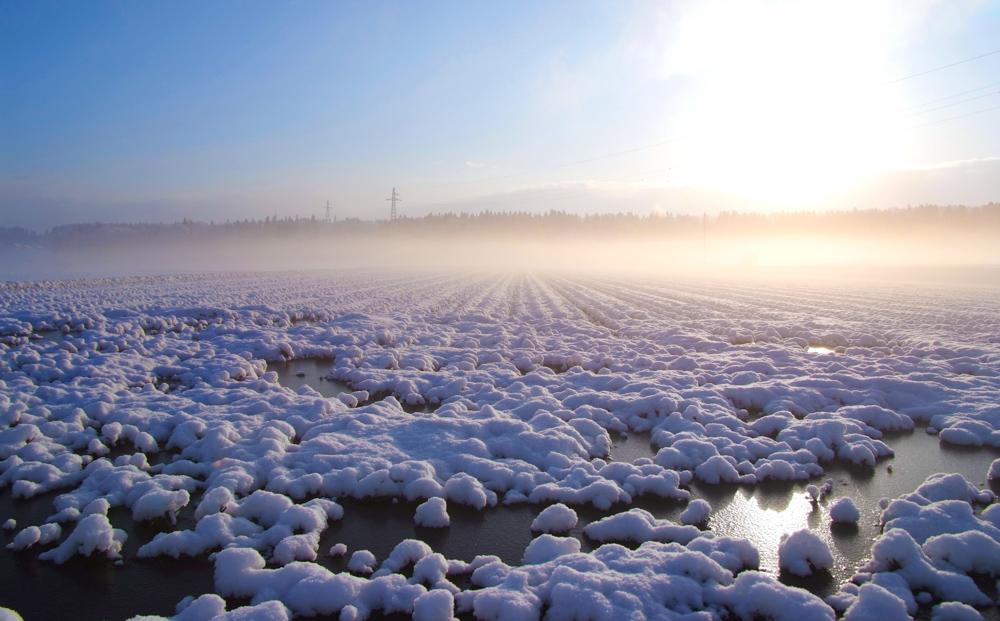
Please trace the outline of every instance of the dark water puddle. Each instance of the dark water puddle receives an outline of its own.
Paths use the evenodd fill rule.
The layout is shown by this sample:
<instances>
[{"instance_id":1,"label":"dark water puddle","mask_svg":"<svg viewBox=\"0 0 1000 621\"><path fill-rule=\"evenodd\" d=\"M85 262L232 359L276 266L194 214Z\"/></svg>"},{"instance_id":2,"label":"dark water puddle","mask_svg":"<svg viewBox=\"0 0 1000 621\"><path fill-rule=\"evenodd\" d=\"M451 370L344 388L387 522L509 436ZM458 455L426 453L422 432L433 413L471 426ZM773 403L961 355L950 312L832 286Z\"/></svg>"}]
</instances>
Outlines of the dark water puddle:
<instances>
[{"instance_id":1,"label":"dark water puddle","mask_svg":"<svg viewBox=\"0 0 1000 621\"><path fill-rule=\"evenodd\" d=\"M346 383L326 377L333 363L333 359L323 358L305 358L289 360L282 362L267 362L267 371L277 371L280 385L297 391L301 386L309 386L326 398L335 398L342 392L350 393L355 390ZM436 409L436 405L427 403L413 404L406 403L400 400L400 404L403 410L409 413L427 413L432 412ZM369 399L358 404L363 405L379 401L393 394L389 392L380 392L370 395Z\"/></svg>"},{"instance_id":2,"label":"dark water puddle","mask_svg":"<svg viewBox=\"0 0 1000 621\"><path fill-rule=\"evenodd\" d=\"M642 432L631 432L627 434L621 434L611 433L612 444L611 451L611 459L615 461L627 462L631 463L640 458L647 458L652 459L656 454L657 450L652 446L650 433Z\"/></svg>"},{"instance_id":3,"label":"dark water puddle","mask_svg":"<svg viewBox=\"0 0 1000 621\"><path fill-rule=\"evenodd\" d=\"M60 342L68 335L61 330L49 329L47 330L36 330L32 332L33 337L43 341L52 342Z\"/></svg>"},{"instance_id":4,"label":"dark water puddle","mask_svg":"<svg viewBox=\"0 0 1000 621\"><path fill-rule=\"evenodd\" d=\"M154 524L134 524L127 510L113 509L110 517L114 526L130 533L125 545L125 564L119 567L104 557L86 558L74 557L62 566L38 559L38 553L53 546L14 552L5 547L22 527L41 523L54 512L52 502L57 492L29 499L12 499L6 491L0 497L0 519L17 518L18 528L12 531L0 531L0 575L3 581L0 590L0 605L18 611L26 621L65 619L84 621L99 621L105 619L124 619L139 613L173 615L177 602L186 596L213 592L213 567L205 559L136 559L133 552L159 530ZM64 536L75 525L64 524Z\"/></svg>"},{"instance_id":5,"label":"dark water puddle","mask_svg":"<svg viewBox=\"0 0 1000 621\"><path fill-rule=\"evenodd\" d=\"M380 561L384 560L398 543L409 538L421 539L446 557L470 561L477 555L496 555L508 564L519 564L525 548L533 537L529 526L541 507L524 504L499 506L481 511L453 503L448 503L448 512L452 522L448 528L428 528L415 525L413 518L418 502L395 502L385 499L365 500L343 499L341 503L345 509L344 519L330 524L321 539L321 562L335 572L346 570L346 561L354 550L369 549ZM324 555L330 546L342 542L348 546L347 557L334 559Z\"/></svg>"},{"instance_id":6,"label":"dark water puddle","mask_svg":"<svg viewBox=\"0 0 1000 621\"><path fill-rule=\"evenodd\" d=\"M277 372L280 384L285 387L296 391L303 386L308 386L314 389L323 396L334 398L342 392L350 393L353 389L343 382L326 378L333 363L333 359L319 358L306 358L302 359L295 359L282 362L268 362L266 370Z\"/></svg>"}]
</instances>

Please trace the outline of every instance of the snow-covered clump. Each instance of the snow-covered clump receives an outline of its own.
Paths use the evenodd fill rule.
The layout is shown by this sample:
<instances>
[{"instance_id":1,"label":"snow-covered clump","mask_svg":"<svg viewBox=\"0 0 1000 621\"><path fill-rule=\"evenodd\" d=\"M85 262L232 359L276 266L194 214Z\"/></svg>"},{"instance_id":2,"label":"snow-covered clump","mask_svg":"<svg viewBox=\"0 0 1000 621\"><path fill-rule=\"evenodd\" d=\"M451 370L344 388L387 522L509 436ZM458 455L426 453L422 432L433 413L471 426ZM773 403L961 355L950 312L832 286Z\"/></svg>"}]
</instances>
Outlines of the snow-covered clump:
<instances>
[{"instance_id":1,"label":"snow-covered clump","mask_svg":"<svg viewBox=\"0 0 1000 621\"><path fill-rule=\"evenodd\" d=\"M149 520L161 517L168 517L171 521L175 521L177 512L188 504L190 497L189 493L183 489L173 491L154 489L142 495L133 503L132 508L133 519L137 521Z\"/></svg>"},{"instance_id":2,"label":"snow-covered clump","mask_svg":"<svg viewBox=\"0 0 1000 621\"><path fill-rule=\"evenodd\" d=\"M358 550L353 553L348 562L347 566L348 570L354 573L365 574L370 574L374 572L374 568L377 562L374 554L367 550Z\"/></svg>"},{"instance_id":3,"label":"snow-covered clump","mask_svg":"<svg viewBox=\"0 0 1000 621\"><path fill-rule=\"evenodd\" d=\"M60 545L53 549L40 554L39 559L50 560L58 564L62 564L77 554L87 556L96 552L102 554L111 559L118 559L127 534L122 530L113 528L106 515L95 513L83 517L72 532Z\"/></svg>"},{"instance_id":4,"label":"snow-covered clump","mask_svg":"<svg viewBox=\"0 0 1000 621\"><path fill-rule=\"evenodd\" d=\"M714 615L723 618L766 618L778 621L795 621L801 618L834 621L834 612L826 603L806 591L783 585L772 576L746 569L735 541L705 536L686 547L676 543L646 542L633 551L616 544L604 545L590 553L579 552L580 541L546 534L534 539L525 552L525 564L511 568L495 557L478 557L469 563L447 560L421 542L408 540L396 547L384 564L392 566L370 578L331 572L313 563L298 563L275 569L266 568L263 557L254 550L231 548L218 552L215 557L217 591L224 596L258 601L269 597L284 603L295 616L337 616L358 620L378 611L439 619L463 610L480 619L515 618L540 618L543 611L554 618L619 618L671 618L701 612L700 618ZM474 588L458 589L453 578L465 575ZM406 579L398 571L412 564L414 577Z\"/></svg>"},{"instance_id":5,"label":"snow-covered clump","mask_svg":"<svg viewBox=\"0 0 1000 621\"><path fill-rule=\"evenodd\" d=\"M817 502L832 491L833 483L832 479L829 479L821 485L810 484L806 486L806 493L810 500L815 503Z\"/></svg>"},{"instance_id":6,"label":"snow-covered clump","mask_svg":"<svg viewBox=\"0 0 1000 621\"><path fill-rule=\"evenodd\" d=\"M432 528L448 527L450 523L450 518L447 512L447 507L446 502L443 498L433 497L418 506L415 512L414 520L417 525Z\"/></svg>"},{"instance_id":7,"label":"snow-covered clump","mask_svg":"<svg viewBox=\"0 0 1000 621\"><path fill-rule=\"evenodd\" d=\"M9 518L3 523L2 530L14 530L17 526L17 522L14 518Z\"/></svg>"},{"instance_id":8,"label":"snow-covered clump","mask_svg":"<svg viewBox=\"0 0 1000 621\"><path fill-rule=\"evenodd\" d=\"M845 621L908 621L912 619L905 601L890 591L874 583L866 583L861 586L854 601L847 609L841 620Z\"/></svg>"},{"instance_id":9,"label":"snow-covered clump","mask_svg":"<svg viewBox=\"0 0 1000 621\"><path fill-rule=\"evenodd\" d=\"M833 566L833 557L826 543L818 535L807 529L803 529L782 535L778 551L779 565L781 569L797 576L809 576L817 572L828 570Z\"/></svg>"},{"instance_id":10,"label":"snow-covered clump","mask_svg":"<svg viewBox=\"0 0 1000 621\"><path fill-rule=\"evenodd\" d=\"M711 505L706 501L702 499L695 499L690 502L680 516L681 523L687 525L698 525L706 523L712 511Z\"/></svg>"},{"instance_id":11,"label":"snow-covered clump","mask_svg":"<svg viewBox=\"0 0 1000 621\"><path fill-rule=\"evenodd\" d=\"M346 555L348 549L345 543L337 543L330 547L328 551L328 555L332 557L340 557Z\"/></svg>"},{"instance_id":12,"label":"snow-covered clump","mask_svg":"<svg viewBox=\"0 0 1000 621\"><path fill-rule=\"evenodd\" d=\"M538 514L531 524L532 531L547 533L564 533L569 531L577 525L578 519L576 511L561 503L557 503L547 507Z\"/></svg>"},{"instance_id":13,"label":"snow-covered clump","mask_svg":"<svg viewBox=\"0 0 1000 621\"><path fill-rule=\"evenodd\" d=\"M982 621L983 617L976 609L960 602L945 602L935 606L931 617L931 621Z\"/></svg>"},{"instance_id":14,"label":"snow-covered clump","mask_svg":"<svg viewBox=\"0 0 1000 621\"><path fill-rule=\"evenodd\" d=\"M128 621L284 621L290 621L292 617L287 607L279 601L267 601L252 605L242 606L227 612L225 600L216 594L205 594L196 598L190 597L184 599L177 606L177 614L171 617L165 617L153 615L141 615L133 617Z\"/></svg>"},{"instance_id":15,"label":"snow-covered clump","mask_svg":"<svg viewBox=\"0 0 1000 621\"><path fill-rule=\"evenodd\" d=\"M694 526L677 524L667 519L658 519L645 510L637 508L600 519L587 525L584 530L585 535L592 540L600 542L620 542L673 541L686 544L701 534L700 530Z\"/></svg>"},{"instance_id":16,"label":"snow-covered clump","mask_svg":"<svg viewBox=\"0 0 1000 621\"><path fill-rule=\"evenodd\" d=\"M329 520L339 520L343 515L343 507L331 500L317 497L302 504L296 504L284 495L258 489L240 502L226 502L212 506L226 511L206 511L193 530L181 530L156 534L153 539L139 548L138 555L143 558L166 554L175 558L182 556L194 556L236 544L264 551L275 548L274 562L297 560L313 560L318 549L320 534L326 529ZM204 499L199 509L206 503Z\"/></svg>"},{"instance_id":17,"label":"snow-covered clump","mask_svg":"<svg viewBox=\"0 0 1000 621\"><path fill-rule=\"evenodd\" d=\"M837 500L831 504L829 511L830 518L833 523L848 524L856 524L860 518L860 511L852 499L845 497Z\"/></svg>"},{"instance_id":18,"label":"snow-covered clump","mask_svg":"<svg viewBox=\"0 0 1000 621\"><path fill-rule=\"evenodd\" d=\"M968 606L986 606L992 602L970 575L1000 575L1000 511L995 503L976 516L973 505L992 500L992 493L978 489L960 475L935 474L931 476L913 492L889 502L882 513L883 533L872 545L872 557L856 578L883 586L908 603L908 610L911 615L915 612L917 599L923 606L938 602L933 618L955 619L975 618L979 613ZM847 584L829 601L842 604L849 603L857 594L856 586Z\"/></svg>"},{"instance_id":19,"label":"snow-covered clump","mask_svg":"<svg viewBox=\"0 0 1000 621\"><path fill-rule=\"evenodd\" d=\"M418 596L413 602L413 621L451 621L454 617L454 597L450 591L442 589L435 589Z\"/></svg>"},{"instance_id":20,"label":"snow-covered clump","mask_svg":"<svg viewBox=\"0 0 1000 621\"><path fill-rule=\"evenodd\" d=\"M47 545L58 540L62 534L62 527L56 523L47 523L40 526L30 526L22 530L14 537L12 541L7 547L17 551L24 550L35 545Z\"/></svg>"},{"instance_id":21,"label":"snow-covered clump","mask_svg":"<svg viewBox=\"0 0 1000 621\"><path fill-rule=\"evenodd\" d=\"M579 540L571 537L559 537L548 534L543 534L532 540L524 551L523 564L537 564L547 562L559 556L579 552L581 545Z\"/></svg>"},{"instance_id":22,"label":"snow-covered clump","mask_svg":"<svg viewBox=\"0 0 1000 621\"><path fill-rule=\"evenodd\" d=\"M1000 457L992 462L988 471L987 478L990 481L996 481L1000 480Z\"/></svg>"}]
</instances>

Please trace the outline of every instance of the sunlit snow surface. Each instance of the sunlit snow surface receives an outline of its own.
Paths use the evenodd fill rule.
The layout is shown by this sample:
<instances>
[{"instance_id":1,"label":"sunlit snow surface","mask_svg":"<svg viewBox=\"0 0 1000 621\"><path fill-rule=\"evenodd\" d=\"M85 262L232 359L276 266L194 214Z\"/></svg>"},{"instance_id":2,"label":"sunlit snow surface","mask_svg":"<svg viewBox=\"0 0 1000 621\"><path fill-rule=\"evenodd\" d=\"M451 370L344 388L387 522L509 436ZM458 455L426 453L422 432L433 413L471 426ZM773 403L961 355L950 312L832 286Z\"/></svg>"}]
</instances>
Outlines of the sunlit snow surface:
<instances>
[{"instance_id":1,"label":"sunlit snow surface","mask_svg":"<svg viewBox=\"0 0 1000 621\"><path fill-rule=\"evenodd\" d=\"M982 485L1000 442L1000 290L992 288L701 283L521 275L480 276L310 273L217 275L0 285L0 483L5 503L47 503L2 536L32 562L60 563L80 554L137 567L152 557L192 558L215 568L214 591L262 619L325 614L351 620L394 611L429 620L467 614L480 618L570 618L584 610L593 618L746 618L856 618L887 605L925 614L942 601L961 601L987 612L995 601L1000 562L1000 511ZM780 537L811 527L834 561L807 582L783 579L826 595L859 570L860 575L826 601L777 580ZM330 546L395 508L405 508L416 535L372 559L358 547L329 560ZM941 452L937 442L975 453L960 477L924 480L922 451ZM566 537L529 532L534 516L553 502L576 508L582 520ZM862 515L854 535L829 524L829 501L853 494ZM227 601L207 596L181 604L182 619L209 619L223 614ZM706 524L684 525L678 516L694 495L714 504ZM452 556L446 532L470 533L475 514L491 525ZM877 538L870 563L856 561L858 540ZM810 572L809 556L794 549L792 537L785 553ZM911 494L881 512L877 497ZM899 473L887 472L896 445L901 449Z\"/></svg>"}]
</instances>

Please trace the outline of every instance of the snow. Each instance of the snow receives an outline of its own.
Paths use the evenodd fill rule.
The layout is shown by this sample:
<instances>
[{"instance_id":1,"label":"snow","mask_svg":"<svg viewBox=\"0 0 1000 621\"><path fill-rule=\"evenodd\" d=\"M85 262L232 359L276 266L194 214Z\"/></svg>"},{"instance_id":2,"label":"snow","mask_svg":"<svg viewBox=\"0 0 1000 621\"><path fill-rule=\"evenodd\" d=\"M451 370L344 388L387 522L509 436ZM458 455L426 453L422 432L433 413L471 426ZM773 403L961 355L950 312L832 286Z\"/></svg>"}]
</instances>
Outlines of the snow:
<instances>
[{"instance_id":1,"label":"snow","mask_svg":"<svg viewBox=\"0 0 1000 621\"><path fill-rule=\"evenodd\" d=\"M826 543L815 533L807 529L802 529L783 535L779 545L778 556L781 569L797 576L808 576L814 573L830 569L833 565L833 557Z\"/></svg>"},{"instance_id":2,"label":"snow","mask_svg":"<svg viewBox=\"0 0 1000 621\"><path fill-rule=\"evenodd\" d=\"M36 545L45 546L58 540L62 534L62 528L59 524L53 523L46 523L39 526L30 526L22 530L16 535L7 547L13 550L20 551Z\"/></svg>"},{"instance_id":3,"label":"snow","mask_svg":"<svg viewBox=\"0 0 1000 621\"><path fill-rule=\"evenodd\" d=\"M760 554L747 543L700 530L713 508L691 496L691 486L799 481L819 508L833 492L825 471L832 463L871 468L893 455L891 435L929 426L943 443L1000 447L997 410L1000 298L993 289L910 289L870 285L844 292L828 284L762 286L545 275L461 276L446 274L309 273L197 275L0 284L0 493L52 505L45 522L18 531L8 545L59 563L77 554L121 559L125 534L112 523L122 512L163 532L138 537L137 556L192 556L215 564L217 593L250 599L245 615L336 615L346 620L395 611L427 618L571 615L670 617L699 611L735 618L787 618L797 606L819 619L834 618L830 605L754 571ZM969 574L992 573L1000 519L992 493L946 472L882 507L883 530L856 582L835 595L838 611L891 605L887 593L910 607L953 601L980 606L986 597ZM414 523L437 526L464 512L526 502L539 508L523 566L450 560L411 540L379 565L369 551L355 551L348 563L354 574L333 574L315 562L330 522L350 518L336 500L347 498L417 503ZM282 386L268 364L300 357L329 360L328 378L351 386L338 399ZM783 541L783 567L814 571L828 566L821 546L798 532ZM630 463L611 459L611 434L648 433L657 454ZM631 505L646 498L688 504L677 523ZM578 511L592 521L582 531L593 552L582 552L579 539L552 536L576 530ZM845 497L830 503L831 521L858 520ZM188 603L230 615L216 600L199 598ZM837 349L836 356L809 355L810 343ZM42 329L62 332L60 341L29 338ZM421 567L417 581L398 574L410 565ZM655 600L666 589L675 600Z\"/></svg>"},{"instance_id":4,"label":"snow","mask_svg":"<svg viewBox=\"0 0 1000 621\"><path fill-rule=\"evenodd\" d=\"M830 518L833 523L850 524L856 524L860 518L860 511L852 499L844 497L834 501L830 506L829 512Z\"/></svg>"},{"instance_id":5,"label":"snow","mask_svg":"<svg viewBox=\"0 0 1000 621\"><path fill-rule=\"evenodd\" d=\"M570 537L559 537L548 534L543 534L532 540L526 548L522 560L523 564L538 564L547 562L563 555L579 552L581 548L580 540Z\"/></svg>"},{"instance_id":6,"label":"snow","mask_svg":"<svg viewBox=\"0 0 1000 621\"><path fill-rule=\"evenodd\" d=\"M945 602L935 606L931 617L931 621L982 621L983 617L976 609L960 602Z\"/></svg>"},{"instance_id":7,"label":"snow","mask_svg":"<svg viewBox=\"0 0 1000 621\"><path fill-rule=\"evenodd\" d=\"M241 606L229 611L226 610L226 603L224 599L215 594L207 594L194 598L188 597L177 605L177 614L171 617L165 617L149 615L142 615L133 617L128 621L284 621L288 621L292 618L287 608L278 601L268 601L253 605Z\"/></svg>"},{"instance_id":8,"label":"snow","mask_svg":"<svg viewBox=\"0 0 1000 621\"><path fill-rule=\"evenodd\" d=\"M866 583L861 586L855 599L842 618L843 621L867 621L876 619L880 621L910 621L912 618L909 612L905 601L888 590L873 583Z\"/></svg>"},{"instance_id":9,"label":"snow","mask_svg":"<svg viewBox=\"0 0 1000 621\"><path fill-rule=\"evenodd\" d=\"M855 578L882 586L907 603L907 609L912 615L918 602L924 606L935 604L934 618L979 618L977 612L967 606L988 606L992 601L980 588L971 575L1000 575L1000 532L993 520L1000 505L994 504L977 515L973 505L993 501L992 493L978 489L960 475L930 475L915 491L890 501L882 512L883 532L872 545L871 559ZM829 600L833 602L847 602L857 595L849 584Z\"/></svg>"},{"instance_id":10,"label":"snow","mask_svg":"<svg viewBox=\"0 0 1000 621\"><path fill-rule=\"evenodd\" d=\"M185 490L170 491L159 489L154 489L144 494L137 499L132 506L133 519L137 521L148 520L166 516L172 521L176 520L177 512L190 502L190 494Z\"/></svg>"},{"instance_id":11,"label":"snow","mask_svg":"<svg viewBox=\"0 0 1000 621\"><path fill-rule=\"evenodd\" d=\"M366 574L373 573L376 562L375 556L369 550L356 550L351 556L347 565L348 570L355 573Z\"/></svg>"},{"instance_id":12,"label":"snow","mask_svg":"<svg viewBox=\"0 0 1000 621\"><path fill-rule=\"evenodd\" d=\"M991 463L987 476L988 481L995 481L1000 480L1000 457Z\"/></svg>"},{"instance_id":13,"label":"snow","mask_svg":"<svg viewBox=\"0 0 1000 621\"><path fill-rule=\"evenodd\" d=\"M449 621L454 618L454 597L449 591L441 589L429 591L419 596L414 600L412 621Z\"/></svg>"},{"instance_id":14,"label":"snow","mask_svg":"<svg viewBox=\"0 0 1000 621\"><path fill-rule=\"evenodd\" d=\"M97 552L111 559L118 559L127 534L122 529L113 529L106 515L95 513L83 517L72 532L60 545L53 549L40 554L39 558L43 560L50 560L61 565L75 555L87 556Z\"/></svg>"},{"instance_id":15,"label":"snow","mask_svg":"<svg viewBox=\"0 0 1000 621\"><path fill-rule=\"evenodd\" d=\"M697 525L704 524L708 519L711 513L712 507L708 502L702 499L695 499L690 502L680 516L681 523L687 525Z\"/></svg>"},{"instance_id":16,"label":"snow","mask_svg":"<svg viewBox=\"0 0 1000 621\"><path fill-rule=\"evenodd\" d=\"M531 524L531 531L547 533L564 533L569 531L577 525L578 519L576 511L561 503L557 503L547 507L538 514Z\"/></svg>"},{"instance_id":17,"label":"snow","mask_svg":"<svg viewBox=\"0 0 1000 621\"><path fill-rule=\"evenodd\" d=\"M414 520L417 525L432 528L436 528L447 527L450 523L446 502L443 498L435 497L427 500L418 506L415 513Z\"/></svg>"},{"instance_id":18,"label":"snow","mask_svg":"<svg viewBox=\"0 0 1000 621\"><path fill-rule=\"evenodd\" d=\"M594 541L603 542L613 541L618 542L675 541L685 544L702 534L698 527L677 524L667 519L658 519L646 510L636 508L620 513L602 518L587 525L584 530L585 535Z\"/></svg>"}]
</instances>

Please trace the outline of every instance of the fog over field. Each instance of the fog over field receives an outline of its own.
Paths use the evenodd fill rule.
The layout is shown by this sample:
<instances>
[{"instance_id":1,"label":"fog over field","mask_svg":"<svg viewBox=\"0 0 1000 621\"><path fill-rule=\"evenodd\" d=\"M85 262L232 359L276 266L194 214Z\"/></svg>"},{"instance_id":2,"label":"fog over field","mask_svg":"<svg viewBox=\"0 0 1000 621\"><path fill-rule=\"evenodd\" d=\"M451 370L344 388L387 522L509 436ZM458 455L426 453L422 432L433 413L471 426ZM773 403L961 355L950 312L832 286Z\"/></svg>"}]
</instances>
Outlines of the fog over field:
<instances>
[{"instance_id":1,"label":"fog over field","mask_svg":"<svg viewBox=\"0 0 1000 621\"><path fill-rule=\"evenodd\" d=\"M0 276L13 279L206 271L317 269L364 267L387 269L491 269L735 275L790 268L842 268L864 278L864 267L947 267L1000 265L1000 204L977 207L923 207L896 210L762 214L734 213L699 216L600 214L583 217L560 212L539 215L495 213L433 216L392 221L327 221L315 218L233 222L222 224L187 222L170 225L114 224L66 225L38 234L12 229L0 232L0 255L7 258L0 269Z\"/></svg>"}]
</instances>

